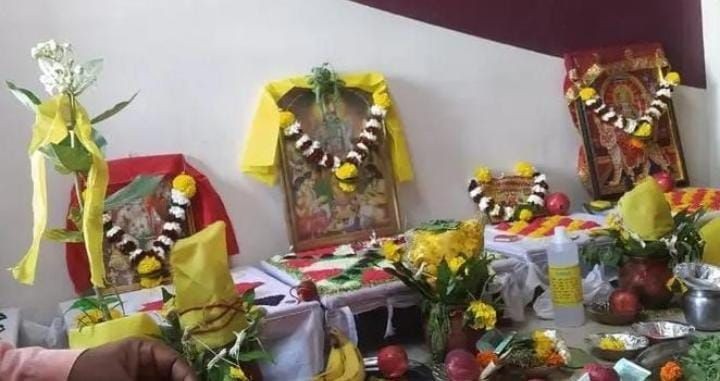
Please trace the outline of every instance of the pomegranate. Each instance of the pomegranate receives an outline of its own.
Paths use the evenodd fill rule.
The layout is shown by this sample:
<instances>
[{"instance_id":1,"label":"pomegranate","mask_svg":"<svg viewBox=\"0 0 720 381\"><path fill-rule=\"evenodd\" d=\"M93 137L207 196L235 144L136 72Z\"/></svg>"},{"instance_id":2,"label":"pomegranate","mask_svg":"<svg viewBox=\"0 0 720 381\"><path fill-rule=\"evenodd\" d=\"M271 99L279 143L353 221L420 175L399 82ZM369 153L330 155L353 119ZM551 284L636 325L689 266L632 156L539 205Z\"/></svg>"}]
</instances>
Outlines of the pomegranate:
<instances>
[{"instance_id":1,"label":"pomegranate","mask_svg":"<svg viewBox=\"0 0 720 381\"><path fill-rule=\"evenodd\" d=\"M628 256L625 263L620 267L618 276L620 288L631 290L637 294L643 307L651 309L666 308L672 298L673 294L666 286L667 282L674 276L669 266L670 256L650 257L636 257Z\"/></svg>"},{"instance_id":2,"label":"pomegranate","mask_svg":"<svg viewBox=\"0 0 720 381\"><path fill-rule=\"evenodd\" d=\"M609 298L609 308L611 313L625 315L635 315L640 311L641 307L640 301L638 295L631 290L621 289L617 289L612 292Z\"/></svg>"},{"instance_id":3,"label":"pomegranate","mask_svg":"<svg viewBox=\"0 0 720 381\"><path fill-rule=\"evenodd\" d=\"M449 381L475 381L479 378L481 371L474 357L470 352L460 349L455 349L448 353L445 359L445 368Z\"/></svg>"},{"instance_id":4,"label":"pomegranate","mask_svg":"<svg viewBox=\"0 0 720 381\"><path fill-rule=\"evenodd\" d=\"M392 379L401 377L408 371L408 357L404 347L397 345L391 345L382 348L378 354L378 368L385 378Z\"/></svg>"},{"instance_id":5,"label":"pomegranate","mask_svg":"<svg viewBox=\"0 0 720 381\"><path fill-rule=\"evenodd\" d=\"M675 185L675 181L670 173L666 171L662 171L653 175L653 177L659 185L663 192L667 193L673 190Z\"/></svg>"},{"instance_id":6,"label":"pomegranate","mask_svg":"<svg viewBox=\"0 0 720 381\"><path fill-rule=\"evenodd\" d=\"M553 215L567 215L570 208L570 200L566 194L561 192L555 192L547 195L545 200L546 208L549 213Z\"/></svg>"}]
</instances>

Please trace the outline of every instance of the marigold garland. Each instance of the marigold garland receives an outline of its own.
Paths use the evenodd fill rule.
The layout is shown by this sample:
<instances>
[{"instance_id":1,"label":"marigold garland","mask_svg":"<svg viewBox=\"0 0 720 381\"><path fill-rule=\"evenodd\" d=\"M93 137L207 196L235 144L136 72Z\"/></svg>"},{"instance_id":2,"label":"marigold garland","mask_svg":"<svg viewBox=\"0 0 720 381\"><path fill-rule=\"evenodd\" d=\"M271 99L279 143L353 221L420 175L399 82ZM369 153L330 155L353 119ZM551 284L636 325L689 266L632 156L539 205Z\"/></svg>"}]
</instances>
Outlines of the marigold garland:
<instances>
[{"instance_id":1,"label":"marigold garland","mask_svg":"<svg viewBox=\"0 0 720 381\"><path fill-rule=\"evenodd\" d=\"M490 217L495 220L510 221L516 218L523 221L528 221L535 217L534 208L543 208L545 205L545 197L549 190L546 175L536 171L534 167L529 163L525 162L518 162L515 167L515 171L517 176L529 178L532 177L533 181L532 193L527 198L524 205L512 206L497 202L485 193L485 186L493 181L492 173L488 167L479 167L475 172L475 177L469 181L468 190L470 197L478 206L481 211Z\"/></svg>"},{"instance_id":2,"label":"marigold garland","mask_svg":"<svg viewBox=\"0 0 720 381\"><path fill-rule=\"evenodd\" d=\"M120 227L114 224L109 213L103 214L103 221L106 239L121 252L129 257L132 265L140 277L140 285L144 288L151 288L160 284L162 280L162 271L173 246L182 235L182 226L187 218L187 213L191 198L195 195L197 187L194 178L186 174L182 174L173 178L169 211L169 218L164 222L161 234L153 241L150 250L139 249L137 239L128 234Z\"/></svg>"},{"instance_id":3,"label":"marigold garland","mask_svg":"<svg viewBox=\"0 0 720 381\"><path fill-rule=\"evenodd\" d=\"M659 81L659 86L655 93L654 97L649 106L638 119L634 119L625 117L606 104L594 89L589 87L582 88L579 93L581 99L585 106L589 108L602 122L609 124L629 134L639 138L648 138L652 136L653 130L653 123L658 120L667 109L671 100L674 88L680 84L680 75L676 72L669 72L664 78Z\"/></svg>"},{"instance_id":4,"label":"marigold garland","mask_svg":"<svg viewBox=\"0 0 720 381\"><path fill-rule=\"evenodd\" d=\"M384 128L384 119L391 104L389 95L385 92L378 92L373 94L373 104L369 110L368 117L364 121L365 126L356 139L352 149L342 158L326 152L319 141L313 139L303 130L299 121L288 111L281 111L280 116L280 125L286 138L294 142L294 147L310 162L319 168L332 170L339 184L340 189L346 192L355 192L359 169L364 161L375 151L380 147L380 136Z\"/></svg>"}]
</instances>

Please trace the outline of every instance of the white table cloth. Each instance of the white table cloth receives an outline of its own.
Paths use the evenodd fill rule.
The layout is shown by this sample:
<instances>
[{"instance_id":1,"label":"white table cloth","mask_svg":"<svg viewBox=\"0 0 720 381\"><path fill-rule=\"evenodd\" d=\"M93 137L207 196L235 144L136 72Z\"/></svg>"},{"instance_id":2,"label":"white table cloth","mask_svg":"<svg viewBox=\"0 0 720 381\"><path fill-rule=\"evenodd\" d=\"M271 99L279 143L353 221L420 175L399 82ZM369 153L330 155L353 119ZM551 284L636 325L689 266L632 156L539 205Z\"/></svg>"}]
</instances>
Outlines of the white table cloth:
<instances>
[{"instance_id":1,"label":"white table cloth","mask_svg":"<svg viewBox=\"0 0 720 381\"><path fill-rule=\"evenodd\" d=\"M261 283L255 290L257 300L277 295L284 296L277 306L262 306L268 311L261 334L266 349L273 355L274 363L262 363L261 368L265 380L309 380L324 368L324 343L323 312L318 302L306 302L298 303L294 297L290 296L290 286L277 280L254 267L239 267L230 270L235 283ZM127 314L140 311L149 306L157 306L162 299L161 287L124 293L121 296ZM70 328L74 327L79 311L69 311L65 313L72 304L72 300L60 304L60 309L63 314L66 326ZM162 286L171 291L172 286ZM159 314L152 313L159 320Z\"/></svg>"}]
</instances>

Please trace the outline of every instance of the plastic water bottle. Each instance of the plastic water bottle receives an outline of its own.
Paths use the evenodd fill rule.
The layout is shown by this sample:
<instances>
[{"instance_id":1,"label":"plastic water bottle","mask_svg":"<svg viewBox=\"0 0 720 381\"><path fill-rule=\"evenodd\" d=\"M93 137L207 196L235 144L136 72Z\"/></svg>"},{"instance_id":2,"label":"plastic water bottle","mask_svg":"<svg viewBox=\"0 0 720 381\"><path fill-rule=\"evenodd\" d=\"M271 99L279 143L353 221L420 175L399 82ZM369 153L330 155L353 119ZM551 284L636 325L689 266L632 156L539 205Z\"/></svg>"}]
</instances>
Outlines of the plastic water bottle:
<instances>
[{"instance_id":1,"label":"plastic water bottle","mask_svg":"<svg viewBox=\"0 0 720 381\"><path fill-rule=\"evenodd\" d=\"M585 313L583 303L582 277L579 262L578 246L573 240L569 238L564 227L555 227L554 236L548 251L548 269L555 324L559 327L575 327L582 326L585 321Z\"/></svg>"}]
</instances>

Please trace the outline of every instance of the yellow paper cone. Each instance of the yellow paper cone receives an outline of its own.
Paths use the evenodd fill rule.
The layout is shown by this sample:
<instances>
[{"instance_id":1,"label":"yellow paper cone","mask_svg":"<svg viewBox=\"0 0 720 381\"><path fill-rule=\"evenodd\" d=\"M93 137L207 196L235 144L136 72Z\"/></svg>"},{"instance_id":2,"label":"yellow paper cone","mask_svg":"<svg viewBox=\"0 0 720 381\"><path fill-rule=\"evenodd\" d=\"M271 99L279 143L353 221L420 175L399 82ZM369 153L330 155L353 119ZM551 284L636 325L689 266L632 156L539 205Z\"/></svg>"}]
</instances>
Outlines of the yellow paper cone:
<instances>
[{"instance_id":1,"label":"yellow paper cone","mask_svg":"<svg viewBox=\"0 0 720 381\"><path fill-rule=\"evenodd\" d=\"M647 178L635 186L635 188L627 193L619 200L618 205L619 210L622 217L624 226L631 232L637 234L642 240L649 241L657 240L663 237L672 231L674 227L674 223L670 206L657 182L652 178Z\"/></svg>"},{"instance_id":2,"label":"yellow paper cone","mask_svg":"<svg viewBox=\"0 0 720 381\"><path fill-rule=\"evenodd\" d=\"M704 252L702 257L704 262L717 266L720 266L720 218L716 218L703 226L700 231L701 236L705 242Z\"/></svg>"},{"instance_id":3,"label":"yellow paper cone","mask_svg":"<svg viewBox=\"0 0 720 381\"><path fill-rule=\"evenodd\" d=\"M192 337L213 348L221 347L235 339L234 333L246 328L248 323L242 308L242 303L238 296L228 267L225 234L225 224L219 220L190 237L178 241L171 254L173 281L176 290L175 301L182 328L190 333Z\"/></svg>"}]
</instances>

